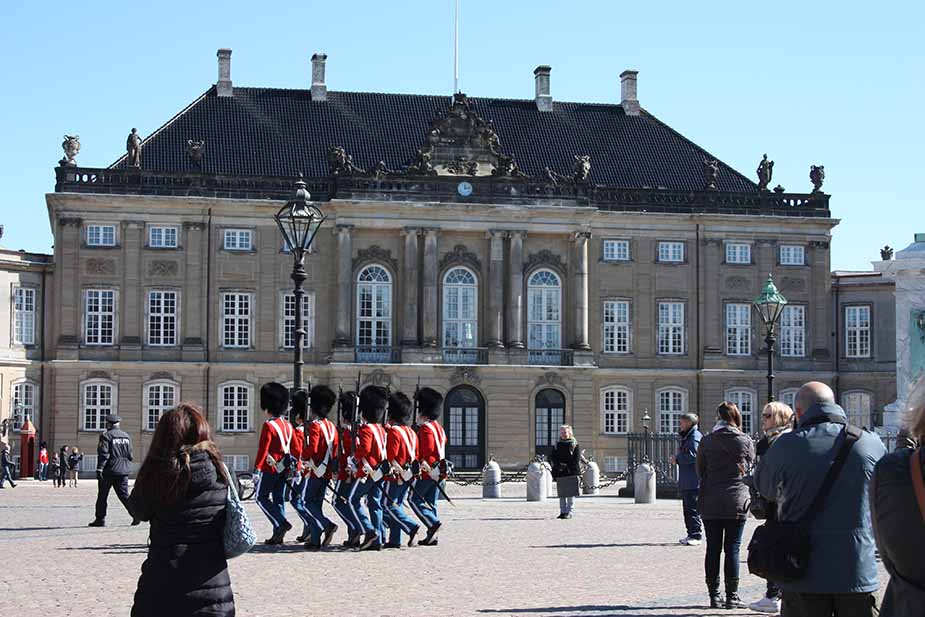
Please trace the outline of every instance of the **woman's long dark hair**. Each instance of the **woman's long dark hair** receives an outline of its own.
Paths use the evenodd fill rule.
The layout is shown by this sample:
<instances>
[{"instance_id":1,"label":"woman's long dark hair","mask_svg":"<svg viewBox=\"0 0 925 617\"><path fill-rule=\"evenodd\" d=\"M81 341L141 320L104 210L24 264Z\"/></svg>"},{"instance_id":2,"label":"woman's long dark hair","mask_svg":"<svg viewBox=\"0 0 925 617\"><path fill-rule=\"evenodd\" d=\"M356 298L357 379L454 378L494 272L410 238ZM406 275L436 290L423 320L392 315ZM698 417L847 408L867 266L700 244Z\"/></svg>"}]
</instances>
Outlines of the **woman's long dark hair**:
<instances>
[{"instance_id":1,"label":"woman's long dark hair","mask_svg":"<svg viewBox=\"0 0 925 617\"><path fill-rule=\"evenodd\" d=\"M221 455L216 445L211 440L210 428L200 408L192 403L180 402L176 408L164 414L159 420L147 455L136 480L136 487L149 502L171 505L186 493L191 478L190 455L197 451L205 451L213 461L219 481L226 482Z\"/></svg>"}]
</instances>

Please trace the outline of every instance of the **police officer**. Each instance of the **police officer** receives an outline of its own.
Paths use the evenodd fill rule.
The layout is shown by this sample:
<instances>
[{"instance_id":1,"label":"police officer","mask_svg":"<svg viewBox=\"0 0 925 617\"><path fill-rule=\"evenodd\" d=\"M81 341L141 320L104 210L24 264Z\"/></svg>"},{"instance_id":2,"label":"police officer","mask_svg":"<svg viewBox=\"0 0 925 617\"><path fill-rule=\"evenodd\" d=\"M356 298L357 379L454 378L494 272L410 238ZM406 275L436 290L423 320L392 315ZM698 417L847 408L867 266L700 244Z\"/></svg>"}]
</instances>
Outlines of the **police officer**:
<instances>
[{"instance_id":1,"label":"police officer","mask_svg":"<svg viewBox=\"0 0 925 617\"><path fill-rule=\"evenodd\" d=\"M128 476L133 458L131 437L120 428L121 417L117 415L110 415L106 417L107 431L100 436L97 452L98 456L96 473L98 481L98 495L96 503L95 518L88 526L93 527L104 527L107 510L107 502L110 489L114 489L118 498L129 513L132 514L129 505ZM141 522L133 516L132 526L137 525Z\"/></svg>"}]
</instances>

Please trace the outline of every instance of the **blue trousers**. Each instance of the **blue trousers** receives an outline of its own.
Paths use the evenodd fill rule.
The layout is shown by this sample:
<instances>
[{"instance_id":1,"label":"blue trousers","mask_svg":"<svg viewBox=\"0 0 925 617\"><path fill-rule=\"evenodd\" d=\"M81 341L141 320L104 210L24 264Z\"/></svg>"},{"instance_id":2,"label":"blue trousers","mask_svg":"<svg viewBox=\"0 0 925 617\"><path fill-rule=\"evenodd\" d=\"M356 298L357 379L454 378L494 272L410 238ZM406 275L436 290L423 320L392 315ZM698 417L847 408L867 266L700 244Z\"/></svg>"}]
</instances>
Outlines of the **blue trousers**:
<instances>
[{"instance_id":1,"label":"blue trousers","mask_svg":"<svg viewBox=\"0 0 925 617\"><path fill-rule=\"evenodd\" d=\"M310 528L312 543L315 544L320 543L322 532L333 523L324 515L323 506L325 494L327 489L326 480L318 478L309 477L306 482L305 489L303 494L305 506L312 521L312 525Z\"/></svg>"},{"instance_id":2,"label":"blue trousers","mask_svg":"<svg viewBox=\"0 0 925 617\"><path fill-rule=\"evenodd\" d=\"M349 496L353 483L338 481L335 487L334 504L334 510L347 526L348 534L353 535L361 533L362 527L358 520L354 515L352 511ZM341 495L345 498L341 500Z\"/></svg>"},{"instance_id":3,"label":"blue trousers","mask_svg":"<svg viewBox=\"0 0 925 617\"><path fill-rule=\"evenodd\" d=\"M440 523L437 511L437 483L433 480L429 478L420 478L414 484L417 494L412 494L411 501L411 506L416 515L428 529Z\"/></svg>"},{"instance_id":4,"label":"blue trousers","mask_svg":"<svg viewBox=\"0 0 925 617\"><path fill-rule=\"evenodd\" d=\"M697 504L699 491L695 490L686 490L681 492L683 511L688 538L702 539L703 532L702 523Z\"/></svg>"},{"instance_id":5,"label":"blue trousers","mask_svg":"<svg viewBox=\"0 0 925 617\"><path fill-rule=\"evenodd\" d=\"M294 485L286 484L284 501L289 501L302 521L304 526L303 535L308 535L311 529L313 522L304 504L304 493L307 482L307 478L302 478L298 484Z\"/></svg>"},{"instance_id":6,"label":"blue trousers","mask_svg":"<svg viewBox=\"0 0 925 617\"><path fill-rule=\"evenodd\" d=\"M39 480L43 481L47 481L47 475L48 463L39 463Z\"/></svg>"},{"instance_id":7,"label":"blue trousers","mask_svg":"<svg viewBox=\"0 0 925 617\"><path fill-rule=\"evenodd\" d=\"M707 579L718 580L720 576L720 563L722 554L725 554L724 565L724 573L726 581L739 579L740 571L740 548L746 520L704 520L707 544L705 558L705 573Z\"/></svg>"},{"instance_id":8,"label":"blue trousers","mask_svg":"<svg viewBox=\"0 0 925 617\"><path fill-rule=\"evenodd\" d=\"M261 474L258 482L255 501L270 521L275 531L286 523L285 508L285 490L286 486L284 474L266 472Z\"/></svg>"},{"instance_id":9,"label":"blue trousers","mask_svg":"<svg viewBox=\"0 0 925 617\"><path fill-rule=\"evenodd\" d=\"M359 522L364 533L376 533L382 542L384 535L383 521L382 492L379 486L367 477L364 481L355 480L350 494L351 510Z\"/></svg>"},{"instance_id":10,"label":"blue trousers","mask_svg":"<svg viewBox=\"0 0 925 617\"><path fill-rule=\"evenodd\" d=\"M409 534L419 527L404 510L403 503L410 488L410 484L404 483L390 482L388 485L388 495L390 500L385 506L385 511L389 532L389 536L388 540L389 544L397 545L401 543L401 532Z\"/></svg>"}]
</instances>

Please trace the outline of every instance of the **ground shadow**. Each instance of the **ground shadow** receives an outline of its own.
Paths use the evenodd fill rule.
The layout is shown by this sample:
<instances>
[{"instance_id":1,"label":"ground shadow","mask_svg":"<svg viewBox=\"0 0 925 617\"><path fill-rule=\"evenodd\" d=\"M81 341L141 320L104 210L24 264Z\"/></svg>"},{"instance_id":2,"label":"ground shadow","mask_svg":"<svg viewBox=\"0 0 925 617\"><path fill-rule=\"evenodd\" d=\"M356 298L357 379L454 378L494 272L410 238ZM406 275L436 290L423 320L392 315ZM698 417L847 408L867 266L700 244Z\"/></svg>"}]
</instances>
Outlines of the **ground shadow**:
<instances>
[{"instance_id":1,"label":"ground shadow","mask_svg":"<svg viewBox=\"0 0 925 617\"><path fill-rule=\"evenodd\" d=\"M599 613L594 617L630 617L635 614L641 617L699 617L698 613L690 613L686 615L671 614L662 612L649 612L653 611L706 610L704 606L665 606L647 607L620 605L580 605L578 606L546 607L500 609L481 609L477 612L484 613L523 614L535 614L539 615L546 614L562 614L571 615L583 613ZM630 613L625 611L638 611Z\"/></svg>"},{"instance_id":2,"label":"ground shadow","mask_svg":"<svg viewBox=\"0 0 925 617\"><path fill-rule=\"evenodd\" d=\"M614 548L637 547L665 547L680 546L676 543L597 543L593 544L566 544L539 546L531 546L530 548L550 549L569 548Z\"/></svg>"},{"instance_id":3,"label":"ground shadow","mask_svg":"<svg viewBox=\"0 0 925 617\"><path fill-rule=\"evenodd\" d=\"M0 532L35 531L61 530L68 529L81 529L86 527L86 525L79 525L75 526L59 526L37 527L4 527L0 528Z\"/></svg>"},{"instance_id":4,"label":"ground shadow","mask_svg":"<svg viewBox=\"0 0 925 617\"><path fill-rule=\"evenodd\" d=\"M141 554L149 552L147 544L107 544L109 545L66 547L58 547L57 550L64 551L99 551L105 554Z\"/></svg>"}]
</instances>

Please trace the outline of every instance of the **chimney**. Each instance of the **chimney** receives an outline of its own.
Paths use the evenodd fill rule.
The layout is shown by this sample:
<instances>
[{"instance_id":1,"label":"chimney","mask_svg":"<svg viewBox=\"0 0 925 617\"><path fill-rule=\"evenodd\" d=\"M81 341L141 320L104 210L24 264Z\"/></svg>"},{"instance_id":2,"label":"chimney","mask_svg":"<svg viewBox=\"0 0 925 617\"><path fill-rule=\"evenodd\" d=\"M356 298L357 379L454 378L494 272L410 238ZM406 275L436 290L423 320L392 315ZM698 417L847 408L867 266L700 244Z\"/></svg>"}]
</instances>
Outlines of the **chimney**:
<instances>
[{"instance_id":1,"label":"chimney","mask_svg":"<svg viewBox=\"0 0 925 617\"><path fill-rule=\"evenodd\" d=\"M323 53L314 53L311 59L312 68L311 98L313 102L323 102L327 100L327 90L325 82L325 65L327 56Z\"/></svg>"},{"instance_id":2,"label":"chimney","mask_svg":"<svg viewBox=\"0 0 925 617\"><path fill-rule=\"evenodd\" d=\"M553 111L553 103L550 91L550 79L551 67L546 65L540 65L534 70L535 80L535 100L538 111L543 112L548 112Z\"/></svg>"},{"instance_id":3,"label":"chimney","mask_svg":"<svg viewBox=\"0 0 925 617\"><path fill-rule=\"evenodd\" d=\"M621 82L621 105L626 115L635 116L640 114L640 106L637 97L637 79L638 71L632 70L625 70L620 74Z\"/></svg>"},{"instance_id":4,"label":"chimney","mask_svg":"<svg viewBox=\"0 0 925 617\"><path fill-rule=\"evenodd\" d=\"M223 48L217 50L218 64L218 80L216 85L217 95L220 97L229 97L233 95L231 76L231 57L232 49Z\"/></svg>"}]
</instances>

